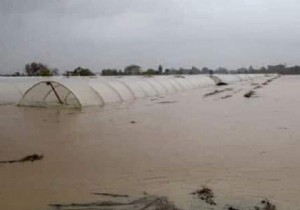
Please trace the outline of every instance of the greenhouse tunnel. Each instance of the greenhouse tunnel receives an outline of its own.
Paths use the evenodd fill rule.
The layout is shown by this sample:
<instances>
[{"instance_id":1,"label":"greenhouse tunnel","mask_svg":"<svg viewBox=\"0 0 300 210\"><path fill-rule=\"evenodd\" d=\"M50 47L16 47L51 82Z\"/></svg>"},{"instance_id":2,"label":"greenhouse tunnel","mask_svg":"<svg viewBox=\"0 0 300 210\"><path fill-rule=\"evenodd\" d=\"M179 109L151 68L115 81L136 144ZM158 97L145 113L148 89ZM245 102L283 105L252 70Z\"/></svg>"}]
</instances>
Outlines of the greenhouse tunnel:
<instances>
[{"instance_id":1,"label":"greenhouse tunnel","mask_svg":"<svg viewBox=\"0 0 300 210\"><path fill-rule=\"evenodd\" d=\"M74 78L64 78L62 77L54 78L50 81L40 81L27 90L20 101L19 105L24 106L38 106L42 107L53 106L79 107L92 106L102 106L106 104L122 102L141 98L166 95L191 89L216 85L210 78L201 75L193 76L184 76L178 77L171 75L173 76L148 77L138 76L85 78L80 77Z\"/></svg>"},{"instance_id":2,"label":"greenhouse tunnel","mask_svg":"<svg viewBox=\"0 0 300 210\"><path fill-rule=\"evenodd\" d=\"M255 78L263 77L265 75L249 75L243 74L235 75L231 74L224 75L216 74L211 76L207 75L174 75L152 76L125 76L71 77L34 77L12 78L6 78L0 77L0 104L18 104L21 106L44 107L53 106L76 107L97 106L103 106L107 104L124 102L140 98L159 96L185 91L198 88L212 87L221 82L229 84L251 80Z\"/></svg>"}]
</instances>

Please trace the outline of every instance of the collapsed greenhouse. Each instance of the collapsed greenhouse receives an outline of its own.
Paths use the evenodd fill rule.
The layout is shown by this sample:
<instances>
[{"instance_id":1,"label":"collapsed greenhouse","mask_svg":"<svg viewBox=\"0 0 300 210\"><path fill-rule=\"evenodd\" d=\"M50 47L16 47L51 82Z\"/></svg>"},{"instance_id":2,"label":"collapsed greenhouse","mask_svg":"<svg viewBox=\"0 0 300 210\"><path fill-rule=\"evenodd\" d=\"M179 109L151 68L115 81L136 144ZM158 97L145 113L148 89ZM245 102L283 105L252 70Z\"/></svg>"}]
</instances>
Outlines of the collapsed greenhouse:
<instances>
[{"instance_id":1,"label":"collapsed greenhouse","mask_svg":"<svg viewBox=\"0 0 300 210\"><path fill-rule=\"evenodd\" d=\"M227 84L250 80L258 77L262 77L265 75L242 75L215 75L212 77L204 75L181 75L159 76L133 76L111 77L34 77L0 77L0 104L16 104L23 106L43 107L52 106L83 107L90 106L103 106L107 104L154 96L160 96L202 87L214 86L221 82Z\"/></svg>"}]
</instances>

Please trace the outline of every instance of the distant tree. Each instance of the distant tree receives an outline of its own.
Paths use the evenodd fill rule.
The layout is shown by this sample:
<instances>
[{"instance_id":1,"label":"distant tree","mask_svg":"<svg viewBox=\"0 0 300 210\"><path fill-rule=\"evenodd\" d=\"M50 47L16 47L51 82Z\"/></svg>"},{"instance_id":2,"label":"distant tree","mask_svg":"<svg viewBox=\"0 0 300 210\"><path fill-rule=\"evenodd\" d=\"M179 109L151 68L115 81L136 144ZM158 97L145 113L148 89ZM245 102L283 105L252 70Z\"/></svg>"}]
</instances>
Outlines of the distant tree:
<instances>
[{"instance_id":1,"label":"distant tree","mask_svg":"<svg viewBox=\"0 0 300 210\"><path fill-rule=\"evenodd\" d=\"M238 75L239 74L243 74L248 73L248 69L243 67L238 69L237 70Z\"/></svg>"},{"instance_id":2,"label":"distant tree","mask_svg":"<svg viewBox=\"0 0 300 210\"><path fill-rule=\"evenodd\" d=\"M266 67L261 67L259 70L260 73L267 73L267 71Z\"/></svg>"},{"instance_id":3,"label":"distant tree","mask_svg":"<svg viewBox=\"0 0 300 210\"><path fill-rule=\"evenodd\" d=\"M119 74L118 70L114 69L103 69L101 75L106 76L119 75Z\"/></svg>"},{"instance_id":4,"label":"distant tree","mask_svg":"<svg viewBox=\"0 0 300 210\"><path fill-rule=\"evenodd\" d=\"M141 73L141 67L137 65L130 65L126 67L125 68L124 73L128 75L136 75Z\"/></svg>"},{"instance_id":5,"label":"distant tree","mask_svg":"<svg viewBox=\"0 0 300 210\"><path fill-rule=\"evenodd\" d=\"M59 76L59 69L58 68L54 68L53 70L52 68L52 75L55 76Z\"/></svg>"},{"instance_id":6,"label":"distant tree","mask_svg":"<svg viewBox=\"0 0 300 210\"><path fill-rule=\"evenodd\" d=\"M68 72L68 75L73 76L91 76L95 75L91 70L87 68L77 67L77 68L70 72Z\"/></svg>"},{"instance_id":7,"label":"distant tree","mask_svg":"<svg viewBox=\"0 0 300 210\"><path fill-rule=\"evenodd\" d=\"M211 70L207 67L203 67L201 71L202 74L208 74L210 71Z\"/></svg>"},{"instance_id":8,"label":"distant tree","mask_svg":"<svg viewBox=\"0 0 300 210\"><path fill-rule=\"evenodd\" d=\"M41 71L39 76L52 76L52 71L50 70L43 70Z\"/></svg>"},{"instance_id":9,"label":"distant tree","mask_svg":"<svg viewBox=\"0 0 300 210\"><path fill-rule=\"evenodd\" d=\"M163 69L162 65L159 65L158 69L158 73L161 74L163 73Z\"/></svg>"},{"instance_id":10,"label":"distant tree","mask_svg":"<svg viewBox=\"0 0 300 210\"><path fill-rule=\"evenodd\" d=\"M52 72L51 69L49 69L45 64L33 62L29 64L27 64L25 66L25 71L28 76L52 76Z\"/></svg>"},{"instance_id":11,"label":"distant tree","mask_svg":"<svg viewBox=\"0 0 300 210\"><path fill-rule=\"evenodd\" d=\"M229 70L229 73L232 74L236 74L237 73L236 70Z\"/></svg>"},{"instance_id":12,"label":"distant tree","mask_svg":"<svg viewBox=\"0 0 300 210\"><path fill-rule=\"evenodd\" d=\"M220 67L216 69L215 72L217 73L224 74L228 74L228 70L227 69L223 67Z\"/></svg>"},{"instance_id":13,"label":"distant tree","mask_svg":"<svg viewBox=\"0 0 300 210\"><path fill-rule=\"evenodd\" d=\"M250 73L254 73L255 71L255 70L251 65L248 69L249 74Z\"/></svg>"},{"instance_id":14,"label":"distant tree","mask_svg":"<svg viewBox=\"0 0 300 210\"><path fill-rule=\"evenodd\" d=\"M16 72L11 75L13 76L21 76L20 72Z\"/></svg>"},{"instance_id":15,"label":"distant tree","mask_svg":"<svg viewBox=\"0 0 300 210\"><path fill-rule=\"evenodd\" d=\"M300 66L295 66L288 68L284 71L279 72L282 74L300 74Z\"/></svg>"},{"instance_id":16,"label":"distant tree","mask_svg":"<svg viewBox=\"0 0 300 210\"><path fill-rule=\"evenodd\" d=\"M200 71L197 67L192 66L191 70L190 70L189 74L200 74L201 73L201 69Z\"/></svg>"},{"instance_id":17,"label":"distant tree","mask_svg":"<svg viewBox=\"0 0 300 210\"><path fill-rule=\"evenodd\" d=\"M153 69L149 69L145 72L144 73L144 74L149 75L154 75L159 74L159 72Z\"/></svg>"},{"instance_id":18,"label":"distant tree","mask_svg":"<svg viewBox=\"0 0 300 210\"><path fill-rule=\"evenodd\" d=\"M287 68L286 69L286 65L282 64L278 64L280 65L269 65L267 68L268 73L276 73L285 72Z\"/></svg>"}]
</instances>

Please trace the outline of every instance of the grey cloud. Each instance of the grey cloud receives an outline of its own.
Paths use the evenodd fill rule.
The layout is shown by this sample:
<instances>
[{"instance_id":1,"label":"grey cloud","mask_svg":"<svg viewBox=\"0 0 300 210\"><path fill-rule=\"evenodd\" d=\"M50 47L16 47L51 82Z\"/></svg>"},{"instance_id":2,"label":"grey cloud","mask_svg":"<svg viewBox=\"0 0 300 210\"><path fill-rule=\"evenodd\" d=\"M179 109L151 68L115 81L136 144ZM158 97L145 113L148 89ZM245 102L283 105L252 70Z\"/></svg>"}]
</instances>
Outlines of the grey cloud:
<instances>
[{"instance_id":1,"label":"grey cloud","mask_svg":"<svg viewBox=\"0 0 300 210\"><path fill-rule=\"evenodd\" d=\"M299 16L300 3L295 0L199 0L57 0L50 1L46 0L0 0L0 22L1 26L0 43L0 73L21 71L27 62L40 61L63 70L74 68L79 65L85 66L99 72L101 68L111 67L122 68L128 64L134 63L139 64L146 68L155 67L160 63L167 67L192 66L208 66L212 67L225 66L232 68L251 65L257 66L275 63L297 64L300 55L299 40L300 31Z\"/></svg>"}]
</instances>

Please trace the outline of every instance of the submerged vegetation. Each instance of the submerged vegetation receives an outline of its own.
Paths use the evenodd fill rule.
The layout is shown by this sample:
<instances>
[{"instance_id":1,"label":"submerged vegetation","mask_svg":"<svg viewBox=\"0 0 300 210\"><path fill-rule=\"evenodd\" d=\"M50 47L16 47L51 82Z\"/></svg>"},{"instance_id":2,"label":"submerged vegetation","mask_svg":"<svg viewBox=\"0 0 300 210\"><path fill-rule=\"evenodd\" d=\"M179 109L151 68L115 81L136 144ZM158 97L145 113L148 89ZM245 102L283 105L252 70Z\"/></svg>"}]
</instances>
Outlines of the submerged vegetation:
<instances>
[{"instance_id":1,"label":"submerged vegetation","mask_svg":"<svg viewBox=\"0 0 300 210\"><path fill-rule=\"evenodd\" d=\"M230 88L226 88L226 89L219 90L215 90L211 92L204 94L203 98L204 97L206 97L216 95L227 91L231 91L234 89Z\"/></svg>"},{"instance_id":2,"label":"submerged vegetation","mask_svg":"<svg viewBox=\"0 0 300 210\"><path fill-rule=\"evenodd\" d=\"M48 205L51 209L56 210L92 210L90 209L97 210L179 210L179 208L171 201L166 197L162 196L148 195L146 192L142 197L133 198L128 195L119 194L103 193L94 193L92 194L107 197L111 197L111 200L106 200L91 202L83 202L61 203L53 203ZM194 197L191 202L195 203L197 207L191 207L190 210L194 210L209 209L213 210L217 209L236 210L241 210L247 208L241 206L239 207L234 207L231 205L226 204L225 206L216 204L215 200L214 192L208 186L203 186L202 188L195 191L190 194ZM272 202L267 199L262 199L259 203L255 205L251 208L246 210L276 210L276 206Z\"/></svg>"},{"instance_id":3,"label":"submerged vegetation","mask_svg":"<svg viewBox=\"0 0 300 210\"><path fill-rule=\"evenodd\" d=\"M196 196L198 196L196 197L204 201L208 204L211 205L216 205L216 202L214 200L214 194L212 190L210 188L203 186L202 189L194 191L194 192L191 193Z\"/></svg>"},{"instance_id":4,"label":"submerged vegetation","mask_svg":"<svg viewBox=\"0 0 300 210\"><path fill-rule=\"evenodd\" d=\"M114 210L146 210L144 209L151 210L179 210L176 206L165 197L151 196L145 196L140 198L134 199L133 200L127 199L127 201L122 201L118 200L112 201L92 202L82 203L57 204L49 204L49 207L52 207L53 209L68 210L73 210L77 209L84 210L109 210L107 209Z\"/></svg>"},{"instance_id":5,"label":"submerged vegetation","mask_svg":"<svg viewBox=\"0 0 300 210\"><path fill-rule=\"evenodd\" d=\"M9 164L13 163L17 163L32 162L40 160L42 160L44 156L43 155L33 154L32 155L28 155L20 159L12 160L10 160L0 161L0 164L4 164L9 163Z\"/></svg>"},{"instance_id":6,"label":"submerged vegetation","mask_svg":"<svg viewBox=\"0 0 300 210\"><path fill-rule=\"evenodd\" d=\"M249 98L253 96L254 94L255 96L255 91L251 90L250 91L244 94L245 99L246 98Z\"/></svg>"},{"instance_id":7,"label":"submerged vegetation","mask_svg":"<svg viewBox=\"0 0 300 210\"><path fill-rule=\"evenodd\" d=\"M245 99L246 98L250 98L254 96L255 96L256 92L254 90L262 88L262 87L267 85L274 80L279 78L280 76L279 74L278 76L270 78L271 79L268 79L260 85L255 83L252 85L256 85L253 89L244 94Z\"/></svg>"}]
</instances>

